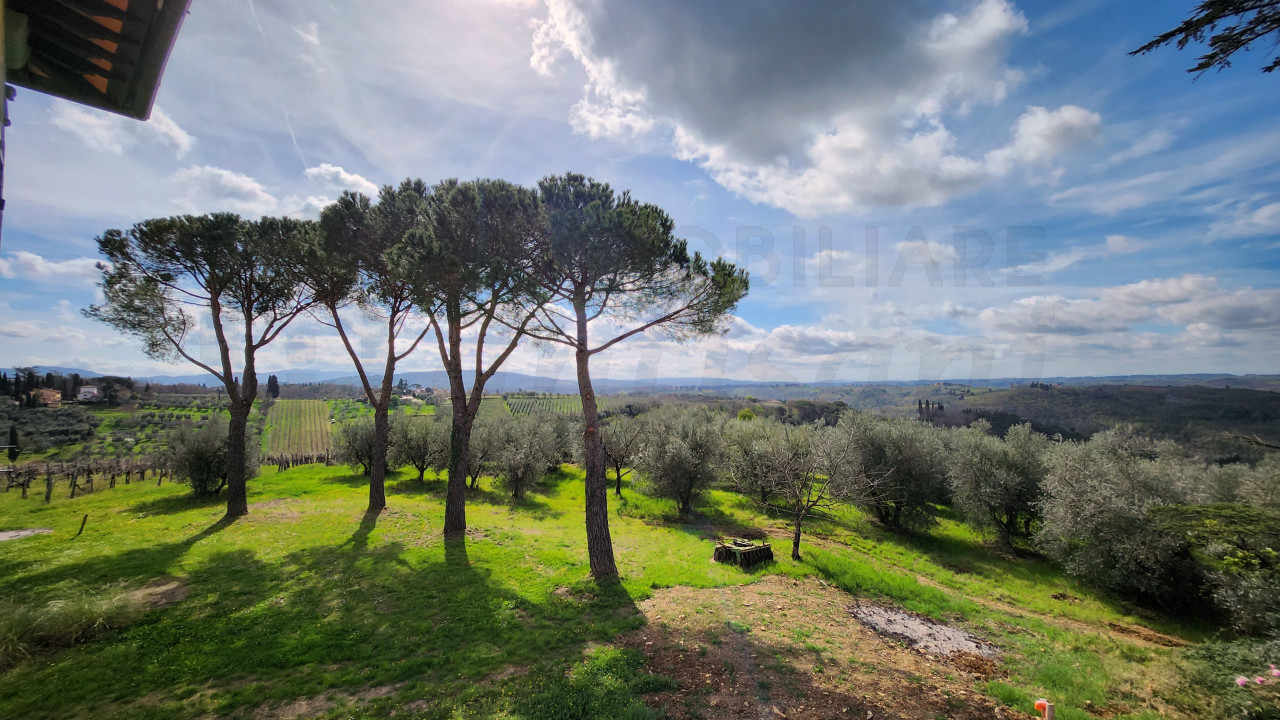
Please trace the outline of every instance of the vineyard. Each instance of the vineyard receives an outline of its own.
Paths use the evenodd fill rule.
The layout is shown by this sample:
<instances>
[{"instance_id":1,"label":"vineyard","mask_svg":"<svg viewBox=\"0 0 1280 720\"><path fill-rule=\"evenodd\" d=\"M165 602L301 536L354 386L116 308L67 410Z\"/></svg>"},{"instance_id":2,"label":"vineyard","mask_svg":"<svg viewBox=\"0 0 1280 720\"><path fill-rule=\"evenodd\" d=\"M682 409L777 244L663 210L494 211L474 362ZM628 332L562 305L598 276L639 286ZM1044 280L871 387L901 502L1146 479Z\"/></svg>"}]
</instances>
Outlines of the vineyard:
<instances>
[{"instance_id":1,"label":"vineyard","mask_svg":"<svg viewBox=\"0 0 1280 720\"><path fill-rule=\"evenodd\" d=\"M329 413L326 403L320 400L276 400L269 412L266 451L269 455L292 454L322 454L328 451L332 434Z\"/></svg>"},{"instance_id":2,"label":"vineyard","mask_svg":"<svg viewBox=\"0 0 1280 720\"><path fill-rule=\"evenodd\" d=\"M488 418L492 418L511 415L513 411L507 404L502 396L485 396L481 401L480 408L476 420L483 421ZM446 401L439 406L438 412L443 413L447 416L451 413L451 404Z\"/></svg>"},{"instance_id":3,"label":"vineyard","mask_svg":"<svg viewBox=\"0 0 1280 720\"><path fill-rule=\"evenodd\" d=\"M539 395L535 396L511 395L506 397L506 402L513 414L517 416L530 415L546 415L581 418L582 410L581 398L576 395ZM618 404L619 398L597 396L598 409L603 412L608 411L614 405Z\"/></svg>"}]
</instances>

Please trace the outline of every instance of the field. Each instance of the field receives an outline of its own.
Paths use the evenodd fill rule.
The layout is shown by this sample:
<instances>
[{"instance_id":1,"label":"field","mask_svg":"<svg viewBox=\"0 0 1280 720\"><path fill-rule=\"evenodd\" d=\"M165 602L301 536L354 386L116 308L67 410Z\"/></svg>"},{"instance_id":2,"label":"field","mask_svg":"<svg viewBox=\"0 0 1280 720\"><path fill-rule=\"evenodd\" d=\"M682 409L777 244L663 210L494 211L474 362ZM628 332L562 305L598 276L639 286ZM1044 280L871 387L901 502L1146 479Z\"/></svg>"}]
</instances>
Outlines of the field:
<instances>
[{"instance_id":1,"label":"field","mask_svg":"<svg viewBox=\"0 0 1280 720\"><path fill-rule=\"evenodd\" d=\"M582 414L582 405L580 395L543 395L533 396L511 395L506 397L506 403L515 416L532 415L555 415L574 418L580 418ZM617 396L597 396L597 402L600 410L605 411L624 402Z\"/></svg>"},{"instance_id":2,"label":"field","mask_svg":"<svg viewBox=\"0 0 1280 720\"><path fill-rule=\"evenodd\" d=\"M1205 716L1229 677L1207 690L1187 683L1188 649L1207 638L1208 628L1135 613L1077 584L1041 558L998 555L942 508L929 531L902 535L880 529L853 511L816 521L800 564L785 558L751 573L710 563L711 537L754 528L783 541L786 522L761 514L741 495L711 491L688 524L675 518L672 506L625 489L621 499L609 498L622 585L600 588L588 580L582 524L582 474L570 465L550 476L524 501L512 501L485 481L468 499L468 540L445 545L439 538L445 482L392 474L387 513L365 516L365 480L337 467L307 466L261 476L250 485L251 515L234 523L221 522L221 505L189 498L181 485L133 484L50 505L0 494L0 530L43 526L53 532L7 541L0 559L0 595L16 608L41 605L69 592L111 593L136 599L146 613L122 627L66 649L41 649L0 675L0 718L234 718L586 718L655 717L633 703L663 708L671 718L779 717L987 718L1002 704L1024 717L1037 696L1053 697L1063 720ZM1000 650L995 662L951 661L918 654L857 624L847 613L852 604L870 601L894 605L972 631ZM83 535L74 538L85 513L90 518Z\"/></svg>"},{"instance_id":3,"label":"field","mask_svg":"<svg viewBox=\"0 0 1280 720\"><path fill-rule=\"evenodd\" d=\"M268 413L265 449L269 455L288 454L324 454L329 450L332 433L328 407L323 400L275 400Z\"/></svg>"},{"instance_id":4,"label":"field","mask_svg":"<svg viewBox=\"0 0 1280 720\"><path fill-rule=\"evenodd\" d=\"M491 396L484 396L481 401L480 407L477 416L477 420L482 422L487 418L504 417L508 417L512 414L512 410L502 396L496 395ZM447 414L451 413L451 405L447 401L440 406L440 412Z\"/></svg>"}]
</instances>

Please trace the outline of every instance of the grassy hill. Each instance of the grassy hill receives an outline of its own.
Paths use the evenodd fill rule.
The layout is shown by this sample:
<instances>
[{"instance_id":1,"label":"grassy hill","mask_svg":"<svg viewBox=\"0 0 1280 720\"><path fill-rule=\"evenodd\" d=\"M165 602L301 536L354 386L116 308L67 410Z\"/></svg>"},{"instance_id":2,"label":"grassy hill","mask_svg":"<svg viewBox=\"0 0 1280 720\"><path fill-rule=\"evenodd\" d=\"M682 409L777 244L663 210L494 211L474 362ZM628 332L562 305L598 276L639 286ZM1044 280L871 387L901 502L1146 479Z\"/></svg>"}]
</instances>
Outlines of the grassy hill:
<instances>
[{"instance_id":1,"label":"grassy hill","mask_svg":"<svg viewBox=\"0 0 1280 720\"><path fill-rule=\"evenodd\" d=\"M547 477L528 499L515 502L486 482L469 499L467 541L446 544L439 539L444 481L415 482L402 473L389 485L389 510L380 516L364 515L365 481L342 468L308 466L265 475L251 483L251 515L236 523L221 522L221 505L188 497L183 486L136 484L47 505L0 494L0 530L41 527L53 532L4 542L0 560L0 656L13 662L14 617L66 596L113 597L133 607L118 628L71 647L43 647L0 674L0 718L369 717L644 718L660 707L672 718L760 716L776 709L790 717L989 717L1003 703L1025 714L1036 697L1051 696L1064 720L1083 720L1102 707L1108 717L1203 716L1215 698L1183 677L1189 651L1211 628L1135 614L1064 577L1044 559L1000 556L943 510L928 533L888 534L853 511L816 522L801 563L784 558L750 573L711 563L712 536L753 530L784 537L785 522L760 514L741 495L712 491L687 523L676 519L671 505L631 491L609 500L622 584L602 589L589 582L582 519L582 473L571 466ZM847 614L852 604L883 602L969 630L1000 649L995 661L925 657L861 626Z\"/></svg>"}]
</instances>

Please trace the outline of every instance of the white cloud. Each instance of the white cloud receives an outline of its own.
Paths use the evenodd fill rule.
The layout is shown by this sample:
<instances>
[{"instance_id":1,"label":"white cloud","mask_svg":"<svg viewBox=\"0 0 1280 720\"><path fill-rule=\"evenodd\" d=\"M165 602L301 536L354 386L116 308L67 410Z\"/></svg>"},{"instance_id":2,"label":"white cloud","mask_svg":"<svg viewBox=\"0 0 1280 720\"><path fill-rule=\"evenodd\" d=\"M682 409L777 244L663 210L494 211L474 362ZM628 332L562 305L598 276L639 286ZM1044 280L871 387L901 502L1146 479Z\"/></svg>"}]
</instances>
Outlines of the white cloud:
<instances>
[{"instance_id":1,"label":"white cloud","mask_svg":"<svg viewBox=\"0 0 1280 720\"><path fill-rule=\"evenodd\" d=\"M319 27L317 22L312 21L306 25L305 29L301 28L295 28L295 31L300 38L309 44L317 47L321 44L319 37Z\"/></svg>"},{"instance_id":2,"label":"white cloud","mask_svg":"<svg viewBox=\"0 0 1280 720\"><path fill-rule=\"evenodd\" d=\"M1067 298L1059 294L1020 298L1002 307L989 307L969 317L974 324L986 330L1015 335L1034 335L1045 334L1083 336L1119 334L1108 341L1114 344L1137 343L1145 335L1133 332L1134 325L1145 323L1169 327L1181 326L1184 332L1200 336L1262 330L1269 338L1280 325L1280 289L1243 287L1235 290L1222 289L1216 277L1189 274L1178 277L1148 280L1096 290L1092 297Z\"/></svg>"},{"instance_id":3,"label":"white cloud","mask_svg":"<svg viewBox=\"0 0 1280 720\"><path fill-rule=\"evenodd\" d=\"M0 277L11 279L37 280L89 285L100 279L101 273L96 266L98 261L93 258L83 257L61 260L52 260L28 251L15 251L0 259Z\"/></svg>"},{"instance_id":4,"label":"white cloud","mask_svg":"<svg viewBox=\"0 0 1280 720\"><path fill-rule=\"evenodd\" d=\"M1164 128L1156 128L1133 141L1129 147L1112 155L1102 164L1104 168L1145 157L1154 153L1162 151L1171 146L1176 138L1175 134Z\"/></svg>"},{"instance_id":5,"label":"white cloud","mask_svg":"<svg viewBox=\"0 0 1280 720\"><path fill-rule=\"evenodd\" d=\"M194 166L177 171L169 178L176 191L176 199L190 211L198 213L226 211L239 213L254 218L272 213L279 204L277 198L270 193L255 179L242 173L210 166Z\"/></svg>"},{"instance_id":6,"label":"white cloud","mask_svg":"<svg viewBox=\"0 0 1280 720\"><path fill-rule=\"evenodd\" d=\"M1015 270L1021 275L1051 275L1083 262L1135 253L1148 247L1147 243L1124 235L1114 234L1106 236L1104 243L1098 245L1074 247L1063 251L1051 253L1041 262L1018 265Z\"/></svg>"},{"instance_id":7,"label":"white cloud","mask_svg":"<svg viewBox=\"0 0 1280 720\"><path fill-rule=\"evenodd\" d=\"M76 136L87 146L93 150L118 155L141 143L151 143L171 148L179 159L184 158L194 145L195 139L180 127L161 107L154 107L150 121L142 122L64 101L56 101L50 108L51 121L53 125Z\"/></svg>"},{"instance_id":8,"label":"white cloud","mask_svg":"<svg viewBox=\"0 0 1280 720\"><path fill-rule=\"evenodd\" d=\"M885 3L850 6L835 13L788 6L785 13L773 8L659 3L641 10L616 1L547 0L547 16L534 26L531 66L548 76L560 58L570 57L587 75L583 95L569 117L577 130L592 137L628 137L662 126L671 130L674 157L698 163L722 186L750 200L780 207L803 216L887 206L936 206L993 178L1026 168L1042 174L1041 181L1054 181L1060 173L1048 166L1065 151L1095 136L1101 120L1097 114L1071 104L1055 109L1031 106L1015 121L1011 141L980 156L961 152L959 140L944 123L945 113L968 114L976 105L1000 103L1025 75L1004 62L1010 40L1028 31L1026 18L1007 0L979 0L961 13L942 13L926 23Z\"/></svg>"},{"instance_id":9,"label":"white cloud","mask_svg":"<svg viewBox=\"0 0 1280 720\"><path fill-rule=\"evenodd\" d=\"M379 186L358 174L349 172L339 166L329 163L323 163L317 166L307 168L304 173L307 178L324 184L328 188L340 192L344 190L354 190L376 199L379 191Z\"/></svg>"},{"instance_id":10,"label":"white cloud","mask_svg":"<svg viewBox=\"0 0 1280 720\"><path fill-rule=\"evenodd\" d=\"M1255 206L1242 203L1235 206L1230 217L1210 224L1207 238L1211 240L1223 240L1255 237L1280 234L1280 202L1273 202Z\"/></svg>"},{"instance_id":11,"label":"white cloud","mask_svg":"<svg viewBox=\"0 0 1280 720\"><path fill-rule=\"evenodd\" d=\"M986 163L994 174L1005 174L1020 166L1044 166L1064 151L1094 138L1101 123L1100 115L1073 105L1067 105L1053 111L1040 107L1032 106L1016 121L1013 140L1005 146L987 154Z\"/></svg>"}]
</instances>

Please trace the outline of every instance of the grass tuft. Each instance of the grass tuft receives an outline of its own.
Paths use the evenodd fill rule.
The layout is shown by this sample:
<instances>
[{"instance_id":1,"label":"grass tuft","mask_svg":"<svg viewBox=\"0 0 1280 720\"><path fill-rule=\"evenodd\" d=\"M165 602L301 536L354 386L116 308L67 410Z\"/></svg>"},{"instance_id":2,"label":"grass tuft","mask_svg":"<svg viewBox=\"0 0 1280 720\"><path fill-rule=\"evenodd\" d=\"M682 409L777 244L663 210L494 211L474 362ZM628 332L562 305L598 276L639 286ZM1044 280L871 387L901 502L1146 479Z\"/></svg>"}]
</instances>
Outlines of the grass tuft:
<instances>
[{"instance_id":1,"label":"grass tuft","mask_svg":"<svg viewBox=\"0 0 1280 720\"><path fill-rule=\"evenodd\" d=\"M21 601L12 598L0 600L0 668L7 667L31 656L38 651L69 646L132 623L143 612L140 604L119 582L96 591L74 581L66 581L49 589L46 599Z\"/></svg>"}]
</instances>

